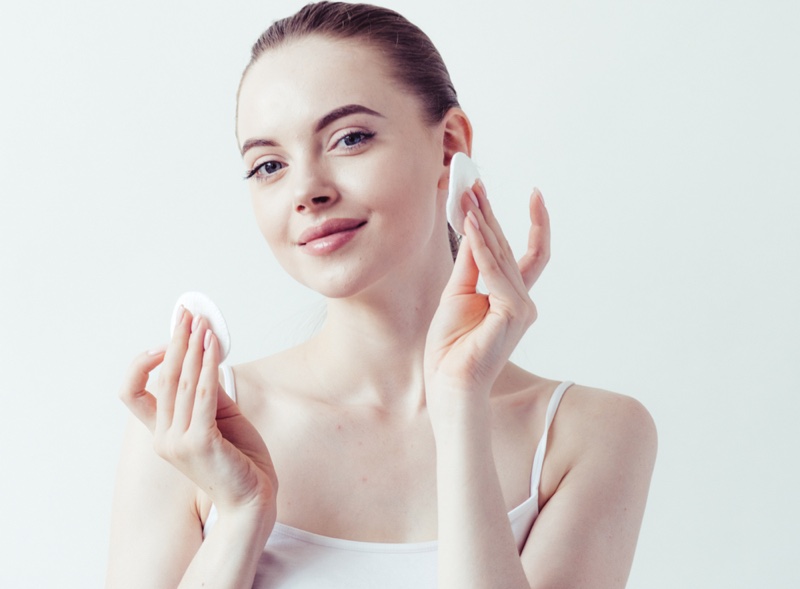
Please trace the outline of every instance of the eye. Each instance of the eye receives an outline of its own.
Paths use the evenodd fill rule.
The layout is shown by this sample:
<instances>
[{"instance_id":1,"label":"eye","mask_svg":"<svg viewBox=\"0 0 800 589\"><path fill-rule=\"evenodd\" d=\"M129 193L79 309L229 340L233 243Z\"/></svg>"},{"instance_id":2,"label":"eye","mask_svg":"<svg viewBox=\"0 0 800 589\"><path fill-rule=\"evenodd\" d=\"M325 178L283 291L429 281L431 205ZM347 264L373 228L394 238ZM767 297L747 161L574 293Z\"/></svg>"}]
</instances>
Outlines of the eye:
<instances>
[{"instance_id":1,"label":"eye","mask_svg":"<svg viewBox=\"0 0 800 589\"><path fill-rule=\"evenodd\" d=\"M373 133L362 131L352 131L340 138L337 142L337 144L341 145L346 149L352 149L368 141L376 135Z\"/></svg>"},{"instance_id":2,"label":"eye","mask_svg":"<svg viewBox=\"0 0 800 589\"><path fill-rule=\"evenodd\" d=\"M275 160L269 160L258 165L245 174L245 180L252 178L254 176L261 178L263 178L274 174L285 167L285 164Z\"/></svg>"}]
</instances>

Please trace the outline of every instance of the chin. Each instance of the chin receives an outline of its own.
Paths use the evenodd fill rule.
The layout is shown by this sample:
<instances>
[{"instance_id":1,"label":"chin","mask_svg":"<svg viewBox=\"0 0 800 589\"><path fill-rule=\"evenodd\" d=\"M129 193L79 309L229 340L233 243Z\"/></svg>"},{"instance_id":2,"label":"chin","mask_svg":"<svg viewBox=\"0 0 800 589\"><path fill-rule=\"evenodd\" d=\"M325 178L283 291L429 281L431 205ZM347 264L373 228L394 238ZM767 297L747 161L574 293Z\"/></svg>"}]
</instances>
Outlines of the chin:
<instances>
[{"instance_id":1,"label":"chin","mask_svg":"<svg viewBox=\"0 0 800 589\"><path fill-rule=\"evenodd\" d=\"M367 274L363 265L355 266L344 262L338 263L329 261L322 267L303 267L299 265L289 266L282 264L289 275L302 285L330 299L341 299L355 296L361 293L381 277Z\"/></svg>"},{"instance_id":2,"label":"chin","mask_svg":"<svg viewBox=\"0 0 800 589\"><path fill-rule=\"evenodd\" d=\"M357 281L328 281L324 282L320 280L316 280L312 283L306 282L302 283L309 288L317 292L326 298L331 299L343 299L352 297L357 295L363 291L363 287L358 286Z\"/></svg>"},{"instance_id":3,"label":"chin","mask_svg":"<svg viewBox=\"0 0 800 589\"><path fill-rule=\"evenodd\" d=\"M332 256L313 257L295 252L286 252L290 255L279 258L279 262L291 277L301 284L329 299L342 299L361 296L368 298L375 296L381 297L381 292L389 292L397 289L397 280L404 276L409 279L420 274L415 270L421 270L425 263L420 257L420 248L411 247L410 243L419 243L420 240L406 239L393 244L381 243L378 247L363 245L361 250L337 252Z\"/></svg>"}]
</instances>

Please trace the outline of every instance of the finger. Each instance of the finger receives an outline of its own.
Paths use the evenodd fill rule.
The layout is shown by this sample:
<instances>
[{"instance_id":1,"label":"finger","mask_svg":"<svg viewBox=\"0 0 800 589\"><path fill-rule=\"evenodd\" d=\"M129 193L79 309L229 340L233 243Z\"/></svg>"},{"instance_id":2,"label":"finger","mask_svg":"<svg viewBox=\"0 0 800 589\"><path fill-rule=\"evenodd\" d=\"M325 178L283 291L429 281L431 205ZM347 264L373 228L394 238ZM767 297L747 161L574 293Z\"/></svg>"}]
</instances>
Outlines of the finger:
<instances>
[{"instance_id":1,"label":"finger","mask_svg":"<svg viewBox=\"0 0 800 589\"><path fill-rule=\"evenodd\" d=\"M499 222L495 216L488 195L486 188L481 179L478 179L473 186L472 190L479 204L479 207L485 218L487 223L497 237L498 244L502 249L505 255L509 259L514 259L514 254L503 232Z\"/></svg>"},{"instance_id":2,"label":"finger","mask_svg":"<svg viewBox=\"0 0 800 589\"><path fill-rule=\"evenodd\" d=\"M550 224L549 215L544 203L542 195L538 188L534 188L530 201L530 211L531 227L529 233L526 253L520 258L518 265L525 287L529 290L540 276L550 258Z\"/></svg>"},{"instance_id":3,"label":"finger","mask_svg":"<svg viewBox=\"0 0 800 589\"><path fill-rule=\"evenodd\" d=\"M196 389L201 369L203 354L203 338L209 321L199 315L195 315L190 326L190 334L185 356L184 357L175 397L175 402L172 423L172 427L184 432L189 426L192 418L192 410L195 400Z\"/></svg>"},{"instance_id":4,"label":"finger","mask_svg":"<svg viewBox=\"0 0 800 589\"><path fill-rule=\"evenodd\" d=\"M218 340L210 328L203 330L203 343L204 352L202 358L202 365L197 385L194 403L192 411L192 427L200 428L206 430L216 428L216 423L218 399L221 389L219 382L219 369L220 353Z\"/></svg>"},{"instance_id":5,"label":"finger","mask_svg":"<svg viewBox=\"0 0 800 589\"><path fill-rule=\"evenodd\" d=\"M442 298L449 296L476 292L476 288L479 275L479 271L474 259L473 253L468 239L461 241L454 263L453 270L442 294Z\"/></svg>"},{"instance_id":6,"label":"finger","mask_svg":"<svg viewBox=\"0 0 800 589\"><path fill-rule=\"evenodd\" d=\"M474 185L474 191L470 190L474 198L474 202L478 202L481 206L477 209L471 208L478 219L485 220L480 226L487 245L494 255L507 278L519 292L520 296L524 297L526 290L513 253L497 220L492 212L491 205L488 201L485 187L479 178Z\"/></svg>"},{"instance_id":7,"label":"finger","mask_svg":"<svg viewBox=\"0 0 800 589\"><path fill-rule=\"evenodd\" d=\"M501 244L496 233L488 223L481 209L472 209L471 212L477 222L477 227L500 273L495 276L499 278L501 274L514 291L519 298L527 298L527 290L524 284L516 261L508 248L504 248ZM484 273L484 282L491 293L499 294L500 285L495 282L494 286L490 285ZM479 262L478 266L482 273L484 269ZM504 240L501 232L500 237Z\"/></svg>"},{"instance_id":8,"label":"finger","mask_svg":"<svg viewBox=\"0 0 800 589\"><path fill-rule=\"evenodd\" d=\"M490 233L487 223L478 211L472 210L468 212L465 228L472 249L476 264L489 291L489 296L496 301L501 300L507 301L510 306L521 297L520 289L521 279L517 279L520 285L515 285L513 280L510 280L506 273L506 269L502 267L502 262L495 254L487 243L487 237Z\"/></svg>"},{"instance_id":9,"label":"finger","mask_svg":"<svg viewBox=\"0 0 800 589\"><path fill-rule=\"evenodd\" d=\"M166 346L139 354L132 363L120 389L119 396L132 413L152 432L155 428L156 418L156 399L146 388L150 372L163 361Z\"/></svg>"},{"instance_id":10,"label":"finger","mask_svg":"<svg viewBox=\"0 0 800 589\"><path fill-rule=\"evenodd\" d=\"M157 395L157 419L156 428L161 431L168 429L172 423L176 393L190 334L190 327L192 319L191 313L184 309L180 319L175 328L172 339L167 349L161 369L159 373Z\"/></svg>"}]
</instances>

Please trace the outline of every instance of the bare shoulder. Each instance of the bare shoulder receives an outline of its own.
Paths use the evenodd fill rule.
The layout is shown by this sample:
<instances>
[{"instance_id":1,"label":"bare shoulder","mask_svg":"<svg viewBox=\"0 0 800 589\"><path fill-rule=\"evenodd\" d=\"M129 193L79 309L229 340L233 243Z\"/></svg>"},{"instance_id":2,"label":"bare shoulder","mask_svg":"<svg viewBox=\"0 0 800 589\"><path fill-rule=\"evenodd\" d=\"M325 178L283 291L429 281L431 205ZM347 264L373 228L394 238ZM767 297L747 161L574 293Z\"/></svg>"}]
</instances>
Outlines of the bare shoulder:
<instances>
[{"instance_id":1,"label":"bare shoulder","mask_svg":"<svg viewBox=\"0 0 800 589\"><path fill-rule=\"evenodd\" d=\"M654 421L645 407L633 397L581 385L572 385L566 391L551 427L540 487L540 514L533 526L522 554L523 564L528 574L537 579L536 587L554 586L623 587L629 573L645 508L657 450L657 436Z\"/></svg>"},{"instance_id":2,"label":"bare shoulder","mask_svg":"<svg viewBox=\"0 0 800 589\"><path fill-rule=\"evenodd\" d=\"M622 444L637 442L656 448L656 428L653 418L641 402L631 396L573 383L566 391L561 401L552 427L553 435L562 438L563 445L584 451L586 445L597 446L599 442ZM511 363L498 379L500 392L496 401L513 406L514 414L524 413L538 422L552 395L562 381L543 378L533 374Z\"/></svg>"},{"instance_id":3,"label":"bare shoulder","mask_svg":"<svg viewBox=\"0 0 800 589\"><path fill-rule=\"evenodd\" d=\"M585 472L597 480L604 473L615 473L616 477L635 479L649 482L657 453L657 434L655 422L647 409L634 397L597 388L574 384L565 393L552 426L549 451L543 475L541 492L543 503L570 477L574 478Z\"/></svg>"},{"instance_id":4,"label":"bare shoulder","mask_svg":"<svg viewBox=\"0 0 800 589\"><path fill-rule=\"evenodd\" d=\"M569 434L569 438L584 451L593 448L613 446L617 448L634 444L645 450L655 452L657 441L656 427L653 418L643 404L633 397L601 389L575 384L569 388L562 401L562 405L559 411L558 425L554 425L554 430L559 429Z\"/></svg>"}]
</instances>

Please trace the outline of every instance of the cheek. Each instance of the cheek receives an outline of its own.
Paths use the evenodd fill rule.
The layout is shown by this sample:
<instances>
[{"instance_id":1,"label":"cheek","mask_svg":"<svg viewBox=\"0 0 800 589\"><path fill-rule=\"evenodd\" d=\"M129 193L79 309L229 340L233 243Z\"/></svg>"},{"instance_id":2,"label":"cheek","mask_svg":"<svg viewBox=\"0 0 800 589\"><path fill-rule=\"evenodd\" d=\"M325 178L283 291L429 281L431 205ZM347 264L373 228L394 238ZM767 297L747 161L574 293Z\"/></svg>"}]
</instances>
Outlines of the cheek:
<instances>
[{"instance_id":1,"label":"cheek","mask_svg":"<svg viewBox=\"0 0 800 589\"><path fill-rule=\"evenodd\" d=\"M421 206L427 210L436 196L437 191L438 173L434 158L424 146L419 149L394 150L369 166L354 177L366 187L372 196L383 207L397 208L406 218L426 213L417 209Z\"/></svg>"},{"instance_id":2,"label":"cheek","mask_svg":"<svg viewBox=\"0 0 800 589\"><path fill-rule=\"evenodd\" d=\"M438 177L435 167L431 165L429 160L420 161L414 158L408 158L397 165L383 177L382 181L386 189L385 194L393 201L386 204L392 211L394 219L410 233L416 233L417 239L431 230L435 220L438 189L437 184Z\"/></svg>"},{"instance_id":3,"label":"cheek","mask_svg":"<svg viewBox=\"0 0 800 589\"><path fill-rule=\"evenodd\" d=\"M278 247L284 237L285 223L282 224L278 211L269 205L261 195L253 195L251 198L251 203L257 226L275 255L278 255Z\"/></svg>"}]
</instances>

